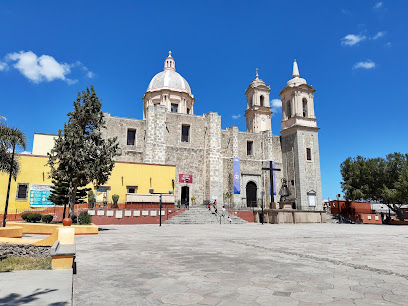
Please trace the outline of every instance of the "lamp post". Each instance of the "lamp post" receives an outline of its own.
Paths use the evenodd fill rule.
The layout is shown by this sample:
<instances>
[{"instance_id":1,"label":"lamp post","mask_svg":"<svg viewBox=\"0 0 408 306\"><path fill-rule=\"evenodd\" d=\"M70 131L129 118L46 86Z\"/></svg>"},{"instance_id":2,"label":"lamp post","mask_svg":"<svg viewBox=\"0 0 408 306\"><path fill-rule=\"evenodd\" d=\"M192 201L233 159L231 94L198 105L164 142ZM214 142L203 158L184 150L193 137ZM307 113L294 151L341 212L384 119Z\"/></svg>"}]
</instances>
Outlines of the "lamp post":
<instances>
[{"instance_id":1,"label":"lamp post","mask_svg":"<svg viewBox=\"0 0 408 306\"><path fill-rule=\"evenodd\" d=\"M340 194L337 194L337 205L338 213L339 223L341 223L340 208L339 200L340 196Z\"/></svg>"},{"instance_id":2,"label":"lamp post","mask_svg":"<svg viewBox=\"0 0 408 306\"><path fill-rule=\"evenodd\" d=\"M264 197L265 191L261 191L261 199L262 197L261 204L261 209L262 219L261 223L263 226L264 222Z\"/></svg>"},{"instance_id":3,"label":"lamp post","mask_svg":"<svg viewBox=\"0 0 408 306\"><path fill-rule=\"evenodd\" d=\"M149 189L150 194L158 194L159 196L159 225L161 228L162 222L162 193L154 193L154 189ZM169 190L169 194L173 194L173 190Z\"/></svg>"},{"instance_id":4,"label":"lamp post","mask_svg":"<svg viewBox=\"0 0 408 306\"><path fill-rule=\"evenodd\" d=\"M188 192L187 200L186 204L189 211L189 194ZM187 188L188 187L189 178L187 178L189 177L185 178L186 185ZM186 193L188 189L186 188Z\"/></svg>"}]
</instances>

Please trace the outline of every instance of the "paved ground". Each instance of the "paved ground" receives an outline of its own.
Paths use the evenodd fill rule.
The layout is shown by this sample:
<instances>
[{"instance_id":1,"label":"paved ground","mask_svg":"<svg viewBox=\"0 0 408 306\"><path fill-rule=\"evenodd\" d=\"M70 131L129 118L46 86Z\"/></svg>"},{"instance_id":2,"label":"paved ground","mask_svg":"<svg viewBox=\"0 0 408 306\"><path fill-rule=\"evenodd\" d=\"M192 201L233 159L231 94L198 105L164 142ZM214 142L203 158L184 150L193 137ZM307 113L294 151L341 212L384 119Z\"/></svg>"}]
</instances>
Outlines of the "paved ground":
<instances>
[{"instance_id":1,"label":"paved ground","mask_svg":"<svg viewBox=\"0 0 408 306\"><path fill-rule=\"evenodd\" d=\"M156 225L108 226L97 236L76 236L78 273L74 278L74 305L159 305L163 304L186 305L198 304L211 305L322 305L338 304L379 305L408 304L408 228L395 226L334 224L276 225L245 224L241 225L165 225L160 228Z\"/></svg>"},{"instance_id":2,"label":"paved ground","mask_svg":"<svg viewBox=\"0 0 408 306\"><path fill-rule=\"evenodd\" d=\"M72 270L35 270L31 271L0 272L0 305L41 305L66 306L71 305L72 293Z\"/></svg>"}]
</instances>

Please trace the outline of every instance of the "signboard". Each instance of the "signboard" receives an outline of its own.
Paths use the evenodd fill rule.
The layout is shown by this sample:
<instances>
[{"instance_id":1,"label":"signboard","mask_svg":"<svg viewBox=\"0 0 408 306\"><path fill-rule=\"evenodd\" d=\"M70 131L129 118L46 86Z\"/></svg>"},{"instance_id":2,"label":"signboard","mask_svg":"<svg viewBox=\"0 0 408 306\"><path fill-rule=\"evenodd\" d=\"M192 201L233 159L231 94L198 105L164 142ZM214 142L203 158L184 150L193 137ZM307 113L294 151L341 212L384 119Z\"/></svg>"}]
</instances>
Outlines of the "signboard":
<instances>
[{"instance_id":1,"label":"signboard","mask_svg":"<svg viewBox=\"0 0 408 306\"><path fill-rule=\"evenodd\" d=\"M28 204L32 207L47 207L54 206L54 204L48 200L49 195L50 197L51 185L43 185L31 184L30 197L30 204Z\"/></svg>"},{"instance_id":2,"label":"signboard","mask_svg":"<svg viewBox=\"0 0 408 306\"><path fill-rule=\"evenodd\" d=\"M179 182L182 183L191 183L193 182L192 175L186 174L179 174Z\"/></svg>"},{"instance_id":3,"label":"signboard","mask_svg":"<svg viewBox=\"0 0 408 306\"><path fill-rule=\"evenodd\" d=\"M240 182L240 178L241 174L240 173L240 159L238 158L233 158L233 182L234 194L240 194L241 189Z\"/></svg>"}]
</instances>

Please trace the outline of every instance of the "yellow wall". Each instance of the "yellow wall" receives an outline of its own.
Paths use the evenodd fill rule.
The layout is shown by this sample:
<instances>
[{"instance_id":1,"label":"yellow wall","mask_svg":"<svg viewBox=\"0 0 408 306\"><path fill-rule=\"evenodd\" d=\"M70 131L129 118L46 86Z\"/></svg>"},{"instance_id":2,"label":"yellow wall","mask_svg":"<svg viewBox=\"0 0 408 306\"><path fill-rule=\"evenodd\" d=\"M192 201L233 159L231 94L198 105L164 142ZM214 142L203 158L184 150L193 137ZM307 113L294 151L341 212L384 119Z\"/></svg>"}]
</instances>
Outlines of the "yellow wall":
<instances>
[{"instance_id":1,"label":"yellow wall","mask_svg":"<svg viewBox=\"0 0 408 306\"><path fill-rule=\"evenodd\" d=\"M109 187L109 197L108 202L112 202L112 194L119 194L119 204L126 201L127 186L138 186L137 194L149 194L149 188L153 188L155 192L167 193L173 188L172 182L175 178L175 166L165 165L139 164L135 163L116 162L115 166L109 179L103 186ZM21 169L16 181L12 178L10 193L8 213L13 213L17 210L19 212L27 209L31 209L29 205L30 189L31 184L52 185L51 181L48 177L49 169L46 165L48 158L44 156L20 155L19 158ZM0 172L0 214L4 212L5 201L7 192L8 176L7 174ZM28 195L27 200L16 200L17 188L17 183L29 183ZM90 184L87 187L95 190L94 185Z\"/></svg>"}]
</instances>

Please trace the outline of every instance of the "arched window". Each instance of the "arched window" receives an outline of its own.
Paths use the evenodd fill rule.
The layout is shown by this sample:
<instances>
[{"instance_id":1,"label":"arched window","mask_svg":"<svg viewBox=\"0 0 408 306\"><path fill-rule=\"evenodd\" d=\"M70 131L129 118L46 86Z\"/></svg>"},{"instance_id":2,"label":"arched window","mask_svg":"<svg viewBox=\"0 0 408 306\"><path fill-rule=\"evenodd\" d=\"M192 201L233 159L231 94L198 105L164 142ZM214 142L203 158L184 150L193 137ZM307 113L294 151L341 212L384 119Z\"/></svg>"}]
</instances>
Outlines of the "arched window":
<instances>
[{"instance_id":1,"label":"arched window","mask_svg":"<svg viewBox=\"0 0 408 306\"><path fill-rule=\"evenodd\" d=\"M260 97L260 106L263 107L264 105L264 97L262 94Z\"/></svg>"},{"instance_id":2,"label":"arched window","mask_svg":"<svg viewBox=\"0 0 408 306\"><path fill-rule=\"evenodd\" d=\"M248 107L251 107L252 105L252 98L251 96L248 100Z\"/></svg>"},{"instance_id":3,"label":"arched window","mask_svg":"<svg viewBox=\"0 0 408 306\"><path fill-rule=\"evenodd\" d=\"M287 109L286 114L288 119L291 118L291 104L290 99L287 103Z\"/></svg>"},{"instance_id":4,"label":"arched window","mask_svg":"<svg viewBox=\"0 0 408 306\"><path fill-rule=\"evenodd\" d=\"M302 101L303 105L303 117L308 117L307 106L307 99L305 98L304 97Z\"/></svg>"}]
</instances>

